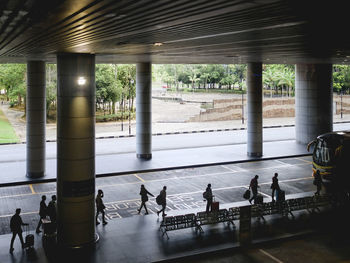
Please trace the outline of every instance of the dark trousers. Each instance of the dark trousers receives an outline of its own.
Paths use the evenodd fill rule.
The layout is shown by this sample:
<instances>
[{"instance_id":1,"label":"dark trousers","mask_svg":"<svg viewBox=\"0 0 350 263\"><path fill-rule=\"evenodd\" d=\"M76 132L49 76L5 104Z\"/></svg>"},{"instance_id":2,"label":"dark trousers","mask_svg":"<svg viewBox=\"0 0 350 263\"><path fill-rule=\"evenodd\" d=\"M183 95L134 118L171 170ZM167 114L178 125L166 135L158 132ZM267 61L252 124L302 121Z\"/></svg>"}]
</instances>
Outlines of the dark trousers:
<instances>
[{"instance_id":1,"label":"dark trousers","mask_svg":"<svg viewBox=\"0 0 350 263\"><path fill-rule=\"evenodd\" d=\"M140 207L139 210L138 208L139 214L143 206L145 208L147 215L148 213L148 211L146 206L146 202L142 202Z\"/></svg>"},{"instance_id":2,"label":"dark trousers","mask_svg":"<svg viewBox=\"0 0 350 263\"><path fill-rule=\"evenodd\" d=\"M272 195L271 193L272 199L273 201L276 193L276 202L278 200L278 196L280 189L278 188L273 188L272 191Z\"/></svg>"},{"instance_id":3,"label":"dark trousers","mask_svg":"<svg viewBox=\"0 0 350 263\"><path fill-rule=\"evenodd\" d=\"M102 215L102 221L105 222L106 222L105 219L105 214L104 210L97 210L96 215L96 224L98 221L98 216L100 212Z\"/></svg>"},{"instance_id":4,"label":"dark trousers","mask_svg":"<svg viewBox=\"0 0 350 263\"><path fill-rule=\"evenodd\" d=\"M12 236L10 245L10 249L14 248L13 247L13 245L16 235L18 235L23 249L24 245L24 243L22 234L22 230L21 232L18 232L14 231L13 233L12 231Z\"/></svg>"},{"instance_id":5,"label":"dark trousers","mask_svg":"<svg viewBox=\"0 0 350 263\"><path fill-rule=\"evenodd\" d=\"M39 230L41 225L42 225L42 219L45 219L47 217L45 216L40 216L40 219L37 226L36 230L38 231Z\"/></svg>"},{"instance_id":6,"label":"dark trousers","mask_svg":"<svg viewBox=\"0 0 350 263\"><path fill-rule=\"evenodd\" d=\"M211 207L213 199L212 198L208 198L210 199L207 199L206 211L208 214L211 210Z\"/></svg>"},{"instance_id":7,"label":"dark trousers","mask_svg":"<svg viewBox=\"0 0 350 263\"><path fill-rule=\"evenodd\" d=\"M252 192L253 196L249 199L250 203L252 200L255 200L258 194L258 193L257 189L252 189Z\"/></svg>"},{"instance_id":8,"label":"dark trousers","mask_svg":"<svg viewBox=\"0 0 350 263\"><path fill-rule=\"evenodd\" d=\"M318 183L320 184L315 185L317 186L317 190L315 194L318 195L319 195L320 192L322 188L322 184Z\"/></svg>"},{"instance_id":9,"label":"dark trousers","mask_svg":"<svg viewBox=\"0 0 350 263\"><path fill-rule=\"evenodd\" d=\"M159 212L158 210L158 215L161 211L163 216L165 215L166 204L162 204L162 208Z\"/></svg>"}]
</instances>

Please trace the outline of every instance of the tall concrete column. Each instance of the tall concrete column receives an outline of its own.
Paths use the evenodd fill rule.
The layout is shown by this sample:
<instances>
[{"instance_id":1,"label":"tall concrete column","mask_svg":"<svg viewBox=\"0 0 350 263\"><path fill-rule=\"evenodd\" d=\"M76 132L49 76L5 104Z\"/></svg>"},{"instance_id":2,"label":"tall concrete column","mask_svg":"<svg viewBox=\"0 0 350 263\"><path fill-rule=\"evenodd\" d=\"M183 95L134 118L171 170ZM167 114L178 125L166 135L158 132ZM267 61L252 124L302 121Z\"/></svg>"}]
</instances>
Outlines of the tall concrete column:
<instances>
[{"instance_id":1,"label":"tall concrete column","mask_svg":"<svg viewBox=\"0 0 350 263\"><path fill-rule=\"evenodd\" d=\"M138 63L136 66L136 153L138 158L148 159L152 159L152 104L151 89L152 67L151 63Z\"/></svg>"},{"instance_id":2,"label":"tall concrete column","mask_svg":"<svg viewBox=\"0 0 350 263\"><path fill-rule=\"evenodd\" d=\"M95 241L95 204L94 200L95 194L95 56L88 54L78 54L65 53L57 55L57 75L58 79L57 102L57 200L58 222L58 241L61 246L66 247L79 247L91 244Z\"/></svg>"},{"instance_id":3,"label":"tall concrete column","mask_svg":"<svg viewBox=\"0 0 350 263\"><path fill-rule=\"evenodd\" d=\"M45 143L46 107L46 89L45 66L45 61L27 61L27 83L26 106L26 177L35 178L43 177L45 174Z\"/></svg>"},{"instance_id":4,"label":"tall concrete column","mask_svg":"<svg viewBox=\"0 0 350 263\"><path fill-rule=\"evenodd\" d=\"M295 107L296 117L295 124L296 122L296 141L300 143L306 144L315 139L320 134L332 131L333 125L333 118L332 105L333 101L332 94L332 64L297 64L295 68L296 103Z\"/></svg>"},{"instance_id":5,"label":"tall concrete column","mask_svg":"<svg viewBox=\"0 0 350 263\"><path fill-rule=\"evenodd\" d=\"M263 135L262 124L263 120L262 115L262 63L248 63L247 74L247 138L247 152L248 156L260 157L263 153Z\"/></svg>"}]
</instances>

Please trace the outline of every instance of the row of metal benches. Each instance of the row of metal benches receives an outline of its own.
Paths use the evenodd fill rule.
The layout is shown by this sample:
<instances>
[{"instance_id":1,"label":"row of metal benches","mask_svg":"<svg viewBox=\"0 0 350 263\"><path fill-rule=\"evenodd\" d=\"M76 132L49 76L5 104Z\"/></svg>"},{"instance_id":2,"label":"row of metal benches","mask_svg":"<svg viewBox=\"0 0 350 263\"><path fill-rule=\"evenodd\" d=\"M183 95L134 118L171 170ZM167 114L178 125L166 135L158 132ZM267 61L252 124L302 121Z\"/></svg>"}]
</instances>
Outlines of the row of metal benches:
<instances>
[{"instance_id":1,"label":"row of metal benches","mask_svg":"<svg viewBox=\"0 0 350 263\"><path fill-rule=\"evenodd\" d=\"M160 229L164 235L165 233L169 239L167 231L169 231L187 228L194 228L199 231L203 232L202 226L205 225L221 223L226 223L234 225L234 220L237 220L236 216L239 214L239 207L236 208L228 209L221 209L217 211L208 213L206 212L199 212L196 214L193 213L189 214L174 216L170 216L164 217L162 223L161 221Z\"/></svg>"},{"instance_id":2,"label":"row of metal benches","mask_svg":"<svg viewBox=\"0 0 350 263\"><path fill-rule=\"evenodd\" d=\"M264 216L269 215L280 214L283 216L288 216L289 213L293 218L294 216L293 211L307 210L309 212L320 211L320 207L328 206L331 202L331 197L328 195L324 195L320 196L311 196L286 200L282 202L270 202L251 206L251 211L252 217L259 217L265 220Z\"/></svg>"},{"instance_id":3,"label":"row of metal benches","mask_svg":"<svg viewBox=\"0 0 350 263\"><path fill-rule=\"evenodd\" d=\"M199 212L196 214L192 213L183 215L163 217L159 230L169 238L167 232L169 231L189 228L193 228L197 231L203 232L202 226L211 224L226 223L231 224L235 227L234 221L240 219L240 207L234 207L227 209L221 209L218 211L208 213L206 212ZM330 204L330 196L326 195L320 196L313 196L291 199L281 202L273 202L251 205L251 217L257 217L265 220L264 216L269 215L280 214L287 217L290 213L294 218L293 211L306 210L309 212L319 211L319 208Z\"/></svg>"}]
</instances>

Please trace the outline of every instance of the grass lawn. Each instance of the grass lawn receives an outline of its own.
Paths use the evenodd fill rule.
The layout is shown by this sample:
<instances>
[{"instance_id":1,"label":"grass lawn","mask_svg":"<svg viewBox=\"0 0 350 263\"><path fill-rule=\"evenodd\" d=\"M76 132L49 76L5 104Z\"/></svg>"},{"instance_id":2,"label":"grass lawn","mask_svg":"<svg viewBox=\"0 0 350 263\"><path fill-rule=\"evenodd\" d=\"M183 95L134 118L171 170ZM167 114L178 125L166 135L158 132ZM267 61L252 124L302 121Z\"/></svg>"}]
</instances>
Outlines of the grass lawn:
<instances>
[{"instance_id":1,"label":"grass lawn","mask_svg":"<svg viewBox=\"0 0 350 263\"><path fill-rule=\"evenodd\" d=\"M4 114L0 109L0 144L8 143L19 142L20 141L15 132L13 128Z\"/></svg>"}]
</instances>

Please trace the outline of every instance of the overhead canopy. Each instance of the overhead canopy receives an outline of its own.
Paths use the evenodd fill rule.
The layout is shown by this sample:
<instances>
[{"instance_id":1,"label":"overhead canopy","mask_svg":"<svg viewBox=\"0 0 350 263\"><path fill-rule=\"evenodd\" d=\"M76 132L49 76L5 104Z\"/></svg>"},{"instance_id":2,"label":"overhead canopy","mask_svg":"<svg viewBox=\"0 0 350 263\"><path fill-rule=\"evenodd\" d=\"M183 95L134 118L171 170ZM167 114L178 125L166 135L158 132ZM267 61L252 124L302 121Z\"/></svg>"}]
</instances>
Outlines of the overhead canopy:
<instances>
[{"instance_id":1,"label":"overhead canopy","mask_svg":"<svg viewBox=\"0 0 350 263\"><path fill-rule=\"evenodd\" d=\"M127 63L144 62L149 61L153 63L242 63L259 61L265 63L347 63L350 58L350 44L348 34L348 15L346 5L347 1L276 0L125 0L65 0L0 0L0 62L24 62L30 59L43 59L53 63L58 52L96 53L96 62Z\"/></svg>"}]
</instances>

